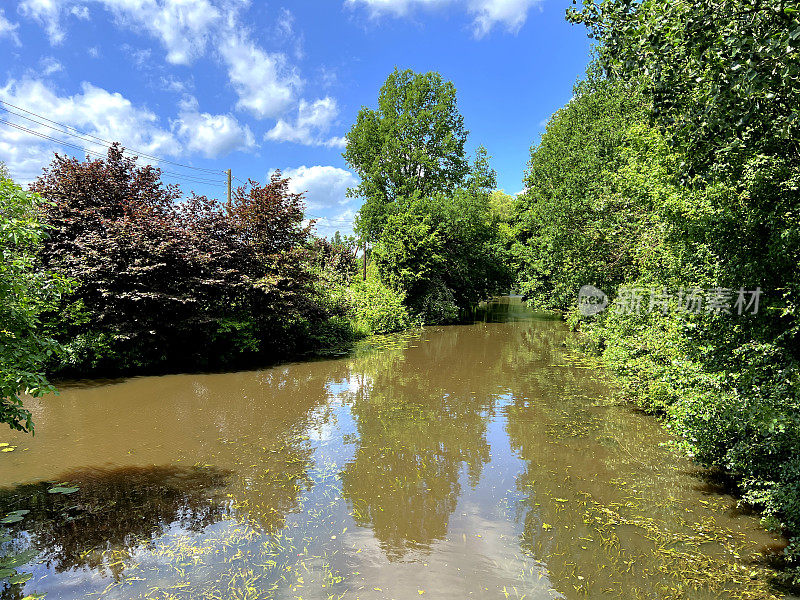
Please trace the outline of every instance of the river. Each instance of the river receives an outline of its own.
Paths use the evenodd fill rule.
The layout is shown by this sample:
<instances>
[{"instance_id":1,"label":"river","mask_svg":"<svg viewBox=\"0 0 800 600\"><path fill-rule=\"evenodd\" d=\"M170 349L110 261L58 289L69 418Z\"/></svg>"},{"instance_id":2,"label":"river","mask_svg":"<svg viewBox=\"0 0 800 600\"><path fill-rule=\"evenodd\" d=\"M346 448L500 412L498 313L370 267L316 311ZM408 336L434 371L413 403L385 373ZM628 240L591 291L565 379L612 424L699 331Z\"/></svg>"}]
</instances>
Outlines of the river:
<instances>
[{"instance_id":1,"label":"river","mask_svg":"<svg viewBox=\"0 0 800 600\"><path fill-rule=\"evenodd\" d=\"M36 425L36 437L6 431L0 438L0 516L17 512L3 546L7 555L17 553L18 584L4 583L0 599L43 593L48 600L95 598L212 599L490 599L623 598L627 599L784 598L771 584L771 557L785 541L767 532L706 474L667 446L671 438L656 420L621 402L603 376L569 348L572 335L560 321L527 311L516 299L500 299L481 313L477 322L370 339L345 356L236 373L175 375L70 384L58 396L29 401Z\"/></svg>"}]
</instances>

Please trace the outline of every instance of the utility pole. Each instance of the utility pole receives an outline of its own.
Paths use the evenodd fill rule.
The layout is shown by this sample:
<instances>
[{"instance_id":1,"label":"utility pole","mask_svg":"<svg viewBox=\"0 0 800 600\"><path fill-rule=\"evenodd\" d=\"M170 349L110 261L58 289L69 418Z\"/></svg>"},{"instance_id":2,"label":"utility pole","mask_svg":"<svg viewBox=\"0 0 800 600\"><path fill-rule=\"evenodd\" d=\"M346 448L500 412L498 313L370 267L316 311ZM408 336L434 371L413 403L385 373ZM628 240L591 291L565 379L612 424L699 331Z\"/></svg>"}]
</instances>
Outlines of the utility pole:
<instances>
[{"instance_id":1,"label":"utility pole","mask_svg":"<svg viewBox=\"0 0 800 600\"><path fill-rule=\"evenodd\" d=\"M366 281L367 277L367 243L365 239L363 242L363 280Z\"/></svg>"},{"instance_id":2,"label":"utility pole","mask_svg":"<svg viewBox=\"0 0 800 600\"><path fill-rule=\"evenodd\" d=\"M230 216L232 206L232 169L228 169L227 172L227 211Z\"/></svg>"}]
</instances>

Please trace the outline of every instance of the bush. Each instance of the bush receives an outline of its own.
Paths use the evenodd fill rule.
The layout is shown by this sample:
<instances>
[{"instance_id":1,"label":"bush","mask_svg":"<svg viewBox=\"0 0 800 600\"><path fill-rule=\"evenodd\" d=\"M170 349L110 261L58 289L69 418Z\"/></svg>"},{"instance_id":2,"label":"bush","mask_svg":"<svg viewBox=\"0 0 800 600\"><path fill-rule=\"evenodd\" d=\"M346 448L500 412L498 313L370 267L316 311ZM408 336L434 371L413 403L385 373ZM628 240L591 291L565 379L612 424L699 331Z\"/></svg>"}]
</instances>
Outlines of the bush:
<instances>
[{"instance_id":1,"label":"bush","mask_svg":"<svg viewBox=\"0 0 800 600\"><path fill-rule=\"evenodd\" d=\"M56 390L45 377L45 365L60 349L59 345L41 329L41 315L58 305L61 295L69 291L69 281L36 266L36 255L48 233L37 217L37 211L42 205L42 199L35 194L28 193L5 176L5 171L0 163L0 421L17 430L32 431L31 413L24 408L20 395L26 392L36 397Z\"/></svg>"},{"instance_id":2,"label":"bush","mask_svg":"<svg viewBox=\"0 0 800 600\"><path fill-rule=\"evenodd\" d=\"M304 225L302 196L288 192L288 181L276 173L265 186L252 182L235 190L230 213L217 201L194 196L182 201L177 187L162 185L158 169L138 166L115 145L104 160L80 161L59 156L32 187L51 202L41 212L52 233L39 252L42 265L77 282L75 290L51 318L51 328L67 347L66 361L58 367L84 375L93 371L139 371L152 368L189 369L216 367L258 357L282 357L301 349L306 325L326 320L326 313L314 300L306 248L311 229Z\"/></svg>"},{"instance_id":3,"label":"bush","mask_svg":"<svg viewBox=\"0 0 800 600\"><path fill-rule=\"evenodd\" d=\"M800 332L796 297L800 248L798 218L798 154L787 152L775 119L752 109L752 90L732 87L717 97L731 102L725 119L704 101L694 106L692 95L680 93L663 81L646 81L647 73L657 77L684 77L693 90L717 85L729 70L701 77L687 67L698 55L680 60L659 55L663 48L640 50L661 37L653 34L653 27L675 32L687 27L686 14L708 9L709 3L675 1L670 3L585 2L584 16L591 21L599 14L611 19L596 31L608 45L601 49L608 78L595 69L576 88L575 98L553 116L539 145L533 148L525 195L519 199L514 254L521 263L519 286L540 306L574 312L579 287L592 283L612 296L622 286L677 291L681 288L762 288L764 294L758 315L648 313L623 315L609 311L588 320L570 312L570 321L581 328L594 343L604 362L617 373L629 399L663 417L684 451L701 463L723 471L737 484L744 500L762 511L766 525L782 529L792 538L786 553L790 576L800 583ZM708 60L718 44L740 44L740 36L712 34L702 58L703 68L716 69L726 63ZM691 55L698 46L694 40L724 23L730 15L679 37ZM766 11L757 15L779 37L785 35L788 21ZM620 42L629 43L630 55L617 56ZM639 60L662 62L627 70ZM782 87L783 82L761 80L758 85ZM703 126L682 129L696 117ZM690 21L705 24L705 17L695 15ZM724 61L741 59L723 51ZM715 119L713 136L705 119ZM768 95L776 96L788 90L775 88Z\"/></svg>"},{"instance_id":4,"label":"bush","mask_svg":"<svg viewBox=\"0 0 800 600\"><path fill-rule=\"evenodd\" d=\"M744 501L763 512L765 525L792 533L800 530L800 364L776 343L739 339L733 329L705 315L690 318L672 313L665 315L622 315L610 313L592 322L582 322L582 329L602 352L603 359L620 378L627 396L649 411L664 416L670 429L678 436L680 447L701 464L723 469L738 485ZM794 540L787 550L787 559L792 563L800 562L798 543ZM719 338L709 344L711 337Z\"/></svg>"},{"instance_id":5,"label":"bush","mask_svg":"<svg viewBox=\"0 0 800 600\"><path fill-rule=\"evenodd\" d=\"M412 321L404 303L404 296L401 292L397 292L382 283L376 278L370 278L365 281L355 281L347 291L347 297L351 308L356 330L365 334L380 334L403 330L411 326Z\"/></svg>"}]
</instances>

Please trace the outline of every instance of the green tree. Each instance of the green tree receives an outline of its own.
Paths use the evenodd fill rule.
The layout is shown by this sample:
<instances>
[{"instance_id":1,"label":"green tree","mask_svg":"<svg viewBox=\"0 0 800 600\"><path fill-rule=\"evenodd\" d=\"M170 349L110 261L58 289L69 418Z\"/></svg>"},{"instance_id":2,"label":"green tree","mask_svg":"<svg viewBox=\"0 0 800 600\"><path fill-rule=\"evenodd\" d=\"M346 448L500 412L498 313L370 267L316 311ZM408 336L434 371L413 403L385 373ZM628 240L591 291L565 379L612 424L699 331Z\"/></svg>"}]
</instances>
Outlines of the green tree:
<instances>
[{"instance_id":1,"label":"green tree","mask_svg":"<svg viewBox=\"0 0 800 600\"><path fill-rule=\"evenodd\" d=\"M778 292L771 298L776 310L787 310L783 320L774 320L771 335L780 335L787 347L800 348L800 313L797 300L800 295L800 111L800 5L794 0L680 0L672 1L584 0L582 10L570 10L570 19L586 24L592 36L600 42L599 61L611 78L622 81L641 80L652 105L650 117L661 128L683 160L677 176L687 190L718 190L709 195L707 209L715 215L702 237L717 258L720 284L755 285Z\"/></svg>"},{"instance_id":2,"label":"green tree","mask_svg":"<svg viewBox=\"0 0 800 600\"><path fill-rule=\"evenodd\" d=\"M477 184L447 193L425 197L417 195L397 200L395 212L389 216L374 248L374 259L381 278L394 288L406 293L406 301L412 312L428 323L453 321L461 310L466 310L493 295L507 290L510 282L503 240L500 235L500 219L492 213L489 192Z\"/></svg>"},{"instance_id":3,"label":"green tree","mask_svg":"<svg viewBox=\"0 0 800 600\"><path fill-rule=\"evenodd\" d=\"M455 86L435 72L422 74L394 69L380 90L377 109L362 107L353 126L346 137L347 145L343 156L361 179L359 186L349 191L351 195L365 198L358 216L358 227L361 234L371 240L376 240L388 219L394 204L399 198L409 198L416 193L422 197L449 192L462 183L469 170L465 152L467 132L464 128L463 118L458 111Z\"/></svg>"},{"instance_id":4,"label":"green tree","mask_svg":"<svg viewBox=\"0 0 800 600\"><path fill-rule=\"evenodd\" d=\"M565 310L576 300L581 285L591 284L610 291L625 280L637 276L634 251L640 231L655 200L648 194L651 184L634 191L617 173L639 160L637 150L641 141L641 128L646 122L645 100L635 85L605 80L595 71L575 87L572 101L552 116L540 143L532 148L529 167L524 180L525 190L517 200L514 253L521 266L517 276L521 291L543 308Z\"/></svg>"},{"instance_id":5,"label":"green tree","mask_svg":"<svg viewBox=\"0 0 800 600\"><path fill-rule=\"evenodd\" d=\"M763 289L759 314L729 315L706 310L690 315L676 313L675 307L646 314L606 313L582 326L626 384L627 392L647 408L666 414L687 451L701 463L725 469L738 483L746 500L764 511L766 522L793 535L785 556L800 566L800 302L800 115L797 111L800 91L800 4L781 0L584 0L582 8L569 11L570 20L585 23L598 43L598 64L605 75L556 115L533 156L518 222L519 242L515 247L528 291L556 307L568 307L580 284L656 288ZM623 96L596 94L601 90L622 90Z\"/></svg>"},{"instance_id":6,"label":"green tree","mask_svg":"<svg viewBox=\"0 0 800 600\"><path fill-rule=\"evenodd\" d=\"M25 191L5 176L7 172L0 167L0 420L14 429L33 432L31 413L23 405L21 395L27 393L36 397L56 390L45 377L44 365L59 348L55 341L43 333L39 315L55 307L62 293L68 290L68 283L63 279L36 267L36 255L46 232L36 215L43 202L39 196Z\"/></svg>"}]
</instances>

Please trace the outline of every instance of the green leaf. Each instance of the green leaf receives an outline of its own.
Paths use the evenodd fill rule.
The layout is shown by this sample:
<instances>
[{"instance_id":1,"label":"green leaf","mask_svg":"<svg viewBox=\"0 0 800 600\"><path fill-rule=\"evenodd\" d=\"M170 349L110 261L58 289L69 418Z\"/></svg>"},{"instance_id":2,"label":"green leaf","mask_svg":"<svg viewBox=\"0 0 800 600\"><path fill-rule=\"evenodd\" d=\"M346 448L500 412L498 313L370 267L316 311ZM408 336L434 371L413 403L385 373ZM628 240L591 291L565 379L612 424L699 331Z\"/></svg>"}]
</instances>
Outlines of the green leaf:
<instances>
[{"instance_id":1,"label":"green leaf","mask_svg":"<svg viewBox=\"0 0 800 600\"><path fill-rule=\"evenodd\" d=\"M53 494L59 493L60 494L71 494L78 491L80 487L72 487L56 486L48 490L48 493Z\"/></svg>"},{"instance_id":2,"label":"green leaf","mask_svg":"<svg viewBox=\"0 0 800 600\"><path fill-rule=\"evenodd\" d=\"M37 556L37 551L32 549L4 558L0 560L0 569L14 569L23 565L29 562Z\"/></svg>"},{"instance_id":3,"label":"green leaf","mask_svg":"<svg viewBox=\"0 0 800 600\"><path fill-rule=\"evenodd\" d=\"M25 583L33 577L33 573L19 573L9 578L9 581L12 585Z\"/></svg>"},{"instance_id":4,"label":"green leaf","mask_svg":"<svg viewBox=\"0 0 800 600\"><path fill-rule=\"evenodd\" d=\"M18 510L7 514L0 522L0 523L7 524L15 523L21 521L25 515L29 513L29 510Z\"/></svg>"}]
</instances>

